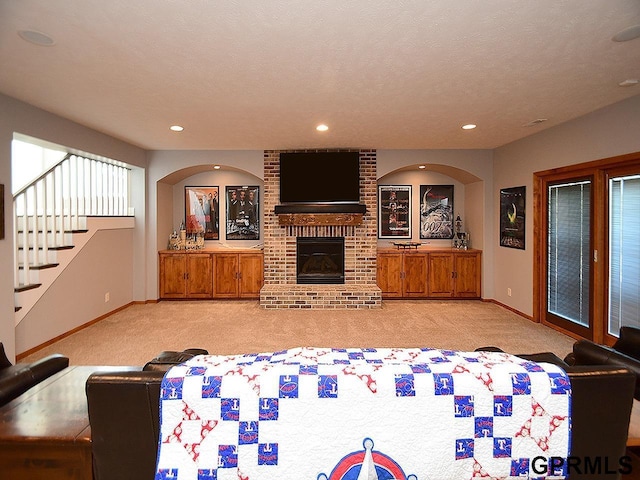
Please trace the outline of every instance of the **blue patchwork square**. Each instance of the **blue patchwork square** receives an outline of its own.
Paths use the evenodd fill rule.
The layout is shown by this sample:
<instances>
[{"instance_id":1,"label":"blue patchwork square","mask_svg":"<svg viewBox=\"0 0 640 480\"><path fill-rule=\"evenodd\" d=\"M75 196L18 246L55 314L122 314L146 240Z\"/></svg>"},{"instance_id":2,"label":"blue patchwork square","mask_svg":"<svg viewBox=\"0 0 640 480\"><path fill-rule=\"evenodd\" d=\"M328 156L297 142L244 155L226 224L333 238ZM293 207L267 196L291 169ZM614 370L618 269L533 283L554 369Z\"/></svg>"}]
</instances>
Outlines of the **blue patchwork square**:
<instances>
[{"instance_id":1,"label":"blue patchwork square","mask_svg":"<svg viewBox=\"0 0 640 480\"><path fill-rule=\"evenodd\" d=\"M255 357L255 362L268 362L271 360L272 356L270 355L259 355Z\"/></svg>"},{"instance_id":2,"label":"blue patchwork square","mask_svg":"<svg viewBox=\"0 0 640 480\"><path fill-rule=\"evenodd\" d=\"M278 465L278 443L272 443L270 444L258 444L258 465Z\"/></svg>"},{"instance_id":3,"label":"blue patchwork square","mask_svg":"<svg viewBox=\"0 0 640 480\"><path fill-rule=\"evenodd\" d=\"M178 474L178 470L179 469L176 468L172 469L160 469L156 472L155 476L155 480L164 480L173 479L177 478Z\"/></svg>"},{"instance_id":4,"label":"blue patchwork square","mask_svg":"<svg viewBox=\"0 0 640 480\"><path fill-rule=\"evenodd\" d=\"M504 417L508 416L512 416L513 410L513 397L504 395L495 395L494 398L494 416Z\"/></svg>"},{"instance_id":5,"label":"blue patchwork square","mask_svg":"<svg viewBox=\"0 0 640 480\"><path fill-rule=\"evenodd\" d=\"M221 385L222 381L222 376L209 376L203 378L202 389L202 398L220 398Z\"/></svg>"},{"instance_id":6,"label":"blue patchwork square","mask_svg":"<svg viewBox=\"0 0 640 480\"><path fill-rule=\"evenodd\" d=\"M299 376L297 375L284 375L280 376L279 385L279 398L298 398L299 388L298 390Z\"/></svg>"},{"instance_id":7,"label":"blue patchwork square","mask_svg":"<svg viewBox=\"0 0 640 480\"><path fill-rule=\"evenodd\" d=\"M183 385L183 378L165 378L162 383L161 394L161 400L175 400L182 399Z\"/></svg>"},{"instance_id":8,"label":"blue patchwork square","mask_svg":"<svg viewBox=\"0 0 640 480\"><path fill-rule=\"evenodd\" d=\"M528 372L532 372L533 373L540 372L544 372L544 370L541 365L535 362L524 362L520 365Z\"/></svg>"},{"instance_id":9,"label":"blue patchwork square","mask_svg":"<svg viewBox=\"0 0 640 480\"><path fill-rule=\"evenodd\" d=\"M511 457L512 449L512 439L510 438L494 437L493 448L493 458L507 458Z\"/></svg>"},{"instance_id":10,"label":"blue patchwork square","mask_svg":"<svg viewBox=\"0 0 640 480\"><path fill-rule=\"evenodd\" d=\"M217 470L215 469L199 469L197 475L197 480L217 480Z\"/></svg>"},{"instance_id":11,"label":"blue patchwork square","mask_svg":"<svg viewBox=\"0 0 640 480\"><path fill-rule=\"evenodd\" d=\"M523 477L528 478L529 472L529 458L520 458L518 459L513 459L511 462L510 476L514 477L519 476Z\"/></svg>"},{"instance_id":12,"label":"blue patchwork square","mask_svg":"<svg viewBox=\"0 0 640 480\"><path fill-rule=\"evenodd\" d=\"M439 374L435 373L434 376L434 385L435 395L454 395L454 383L452 374L445 373Z\"/></svg>"},{"instance_id":13,"label":"blue patchwork square","mask_svg":"<svg viewBox=\"0 0 640 480\"><path fill-rule=\"evenodd\" d=\"M361 352L348 352L348 358L351 360L360 360L364 359L364 356L363 352L359 351Z\"/></svg>"},{"instance_id":14,"label":"blue patchwork square","mask_svg":"<svg viewBox=\"0 0 640 480\"><path fill-rule=\"evenodd\" d=\"M383 362L383 360L381 359L366 359L366 363L373 364L382 364Z\"/></svg>"},{"instance_id":15,"label":"blue patchwork square","mask_svg":"<svg viewBox=\"0 0 640 480\"><path fill-rule=\"evenodd\" d=\"M493 421L493 417L476 417L474 420L474 438L488 438L493 437L493 427L494 429Z\"/></svg>"},{"instance_id":16,"label":"blue patchwork square","mask_svg":"<svg viewBox=\"0 0 640 480\"><path fill-rule=\"evenodd\" d=\"M220 418L225 421L238 421L239 419L240 399L236 398L225 398L221 400L221 411Z\"/></svg>"},{"instance_id":17,"label":"blue patchwork square","mask_svg":"<svg viewBox=\"0 0 640 480\"><path fill-rule=\"evenodd\" d=\"M513 395L531 395L531 382L529 374L525 373L512 373L511 375L512 381Z\"/></svg>"},{"instance_id":18,"label":"blue patchwork square","mask_svg":"<svg viewBox=\"0 0 640 480\"><path fill-rule=\"evenodd\" d=\"M431 373L431 371L430 367L426 364L412 364L411 367L412 373L417 374Z\"/></svg>"},{"instance_id":19,"label":"blue patchwork square","mask_svg":"<svg viewBox=\"0 0 640 480\"><path fill-rule=\"evenodd\" d=\"M454 396L454 417L474 417L474 404L472 396Z\"/></svg>"},{"instance_id":20,"label":"blue patchwork square","mask_svg":"<svg viewBox=\"0 0 640 480\"><path fill-rule=\"evenodd\" d=\"M471 458L474 456L474 439L456 439L455 444L455 456L456 460Z\"/></svg>"},{"instance_id":21,"label":"blue patchwork square","mask_svg":"<svg viewBox=\"0 0 640 480\"><path fill-rule=\"evenodd\" d=\"M395 377L396 397L415 396L414 378L412 374L396 374Z\"/></svg>"},{"instance_id":22,"label":"blue patchwork square","mask_svg":"<svg viewBox=\"0 0 640 480\"><path fill-rule=\"evenodd\" d=\"M279 400L276 398L261 398L259 401L259 421L273 421L278 420L279 408Z\"/></svg>"},{"instance_id":23,"label":"blue patchwork square","mask_svg":"<svg viewBox=\"0 0 640 480\"><path fill-rule=\"evenodd\" d=\"M316 365L300 365L299 368L299 374L302 375L317 375L318 371L318 366Z\"/></svg>"},{"instance_id":24,"label":"blue patchwork square","mask_svg":"<svg viewBox=\"0 0 640 480\"><path fill-rule=\"evenodd\" d=\"M188 376L203 376L206 371L206 367L202 366L193 366L188 369L185 375Z\"/></svg>"},{"instance_id":25,"label":"blue patchwork square","mask_svg":"<svg viewBox=\"0 0 640 480\"><path fill-rule=\"evenodd\" d=\"M318 398L338 398L338 382L337 375L320 375L318 378Z\"/></svg>"},{"instance_id":26,"label":"blue patchwork square","mask_svg":"<svg viewBox=\"0 0 640 480\"><path fill-rule=\"evenodd\" d=\"M237 445L219 445L218 450L218 468L237 468L238 462Z\"/></svg>"},{"instance_id":27,"label":"blue patchwork square","mask_svg":"<svg viewBox=\"0 0 640 480\"><path fill-rule=\"evenodd\" d=\"M258 443L258 421L239 421L239 426L238 445L245 445Z\"/></svg>"},{"instance_id":28,"label":"blue patchwork square","mask_svg":"<svg viewBox=\"0 0 640 480\"><path fill-rule=\"evenodd\" d=\"M571 393L571 387L569 378L565 375L561 373L550 373L548 374L551 386L551 393L554 394L566 395Z\"/></svg>"},{"instance_id":29,"label":"blue patchwork square","mask_svg":"<svg viewBox=\"0 0 640 480\"><path fill-rule=\"evenodd\" d=\"M346 359L334 359L333 362L333 364L350 364L350 360Z\"/></svg>"}]
</instances>

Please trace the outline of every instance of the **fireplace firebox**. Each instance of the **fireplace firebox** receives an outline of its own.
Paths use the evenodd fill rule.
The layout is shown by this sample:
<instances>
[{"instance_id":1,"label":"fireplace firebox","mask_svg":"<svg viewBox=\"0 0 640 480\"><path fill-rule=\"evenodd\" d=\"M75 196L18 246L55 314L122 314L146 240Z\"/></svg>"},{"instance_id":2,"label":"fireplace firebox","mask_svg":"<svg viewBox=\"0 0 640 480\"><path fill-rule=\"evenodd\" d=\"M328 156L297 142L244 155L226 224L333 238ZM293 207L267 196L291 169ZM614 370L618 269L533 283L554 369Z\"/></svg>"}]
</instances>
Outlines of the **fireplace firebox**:
<instances>
[{"instance_id":1,"label":"fireplace firebox","mask_svg":"<svg viewBox=\"0 0 640 480\"><path fill-rule=\"evenodd\" d=\"M297 284L345 284L344 267L344 237L297 237Z\"/></svg>"}]
</instances>

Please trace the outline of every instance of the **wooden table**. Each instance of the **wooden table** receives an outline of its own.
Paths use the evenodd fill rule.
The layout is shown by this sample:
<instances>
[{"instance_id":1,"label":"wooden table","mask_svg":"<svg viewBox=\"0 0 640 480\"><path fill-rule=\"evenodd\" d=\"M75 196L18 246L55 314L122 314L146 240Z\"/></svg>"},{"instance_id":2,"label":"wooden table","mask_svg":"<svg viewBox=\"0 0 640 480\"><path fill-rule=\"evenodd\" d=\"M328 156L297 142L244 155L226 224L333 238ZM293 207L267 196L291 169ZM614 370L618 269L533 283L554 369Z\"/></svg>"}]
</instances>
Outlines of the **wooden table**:
<instances>
[{"instance_id":1,"label":"wooden table","mask_svg":"<svg viewBox=\"0 0 640 480\"><path fill-rule=\"evenodd\" d=\"M100 366L71 366L50 377L12 401L0 408L0 477L4 480L63 480L92 480L92 471L91 434L88 417L85 384L88 377L92 372L134 370L140 367Z\"/></svg>"},{"instance_id":2,"label":"wooden table","mask_svg":"<svg viewBox=\"0 0 640 480\"><path fill-rule=\"evenodd\" d=\"M640 401L634 400L631 414L627 444L627 446L634 447L640 446Z\"/></svg>"}]
</instances>

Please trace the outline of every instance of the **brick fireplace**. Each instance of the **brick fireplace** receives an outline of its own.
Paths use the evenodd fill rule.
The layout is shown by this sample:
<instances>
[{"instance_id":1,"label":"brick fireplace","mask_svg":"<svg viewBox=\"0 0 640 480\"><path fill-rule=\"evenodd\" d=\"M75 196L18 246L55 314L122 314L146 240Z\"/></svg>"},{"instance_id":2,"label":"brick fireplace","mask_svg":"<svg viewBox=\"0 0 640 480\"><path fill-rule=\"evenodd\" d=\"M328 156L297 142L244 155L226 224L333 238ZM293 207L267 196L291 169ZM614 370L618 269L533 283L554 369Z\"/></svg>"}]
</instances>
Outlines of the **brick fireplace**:
<instances>
[{"instance_id":1,"label":"brick fireplace","mask_svg":"<svg viewBox=\"0 0 640 480\"><path fill-rule=\"evenodd\" d=\"M348 215L329 224L292 224L282 225L274 210L279 203L280 180L279 169L280 151L264 151L264 194L263 198L264 212L264 284L260 296L260 305L265 308L377 308L381 306L381 292L376 283L377 213L376 150L359 150L360 180L360 201L367 207L361 223L354 224L348 221ZM297 237L344 237L344 284L298 284L297 279Z\"/></svg>"}]
</instances>

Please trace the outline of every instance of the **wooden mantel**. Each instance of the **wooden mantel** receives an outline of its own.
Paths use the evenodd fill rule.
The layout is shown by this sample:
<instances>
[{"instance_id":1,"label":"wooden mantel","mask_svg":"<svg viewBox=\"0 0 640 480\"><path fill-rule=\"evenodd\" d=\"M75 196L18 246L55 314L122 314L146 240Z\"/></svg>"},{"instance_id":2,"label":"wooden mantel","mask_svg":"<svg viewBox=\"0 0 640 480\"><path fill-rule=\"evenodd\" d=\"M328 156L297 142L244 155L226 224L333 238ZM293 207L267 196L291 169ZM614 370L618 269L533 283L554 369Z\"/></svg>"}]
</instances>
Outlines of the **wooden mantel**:
<instances>
[{"instance_id":1,"label":"wooden mantel","mask_svg":"<svg viewBox=\"0 0 640 480\"><path fill-rule=\"evenodd\" d=\"M278 214L279 224L289 226L314 226L337 225L355 226L363 223L363 214L359 213L290 213L286 214Z\"/></svg>"}]
</instances>

